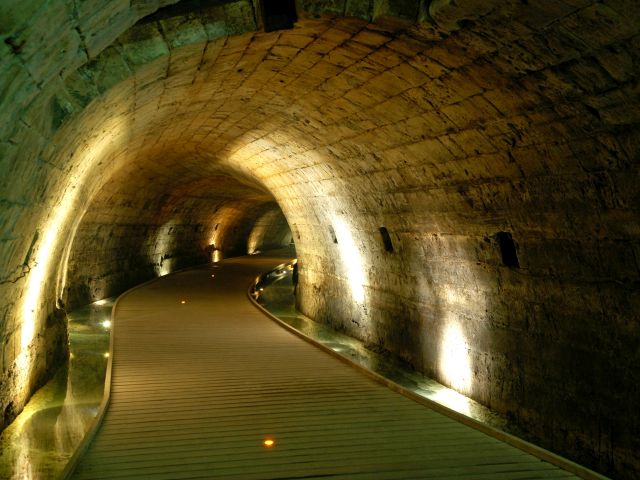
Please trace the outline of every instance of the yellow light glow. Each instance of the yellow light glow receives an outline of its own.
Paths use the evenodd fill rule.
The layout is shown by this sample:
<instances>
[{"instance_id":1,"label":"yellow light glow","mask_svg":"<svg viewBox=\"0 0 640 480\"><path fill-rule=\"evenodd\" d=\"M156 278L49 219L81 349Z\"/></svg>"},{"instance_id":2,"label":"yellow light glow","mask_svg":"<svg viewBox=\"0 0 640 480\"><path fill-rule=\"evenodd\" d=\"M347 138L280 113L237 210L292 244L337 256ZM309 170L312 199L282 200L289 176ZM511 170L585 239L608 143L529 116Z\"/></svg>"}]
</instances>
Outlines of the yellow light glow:
<instances>
[{"instance_id":1,"label":"yellow light glow","mask_svg":"<svg viewBox=\"0 0 640 480\"><path fill-rule=\"evenodd\" d=\"M93 303L96 304L94 305L101 306L107 304L107 300L105 299L101 299L103 300L99 300Z\"/></svg>"},{"instance_id":2,"label":"yellow light glow","mask_svg":"<svg viewBox=\"0 0 640 480\"><path fill-rule=\"evenodd\" d=\"M464 393L469 391L471 384L471 371L469 353L466 340L459 325L455 323L450 323L445 330L441 346L440 368L445 381L453 388Z\"/></svg>"},{"instance_id":3,"label":"yellow light glow","mask_svg":"<svg viewBox=\"0 0 640 480\"><path fill-rule=\"evenodd\" d=\"M263 441L263 445L268 448L275 446L275 441L272 439L266 439Z\"/></svg>"},{"instance_id":4,"label":"yellow light glow","mask_svg":"<svg viewBox=\"0 0 640 480\"><path fill-rule=\"evenodd\" d=\"M72 222L71 230L68 236L68 240L65 244L57 270L56 295L56 308L65 308L61 303L62 298L62 293L65 289L67 278L69 258L70 258L74 239L78 228L81 222L82 215L78 215Z\"/></svg>"},{"instance_id":5,"label":"yellow light glow","mask_svg":"<svg viewBox=\"0 0 640 480\"><path fill-rule=\"evenodd\" d=\"M217 263L221 261L222 259L222 253L221 251L216 249L217 250L213 250L212 255L212 261L213 263Z\"/></svg>"},{"instance_id":6,"label":"yellow light glow","mask_svg":"<svg viewBox=\"0 0 640 480\"><path fill-rule=\"evenodd\" d=\"M181 303L182 304L186 304L186 300L182 300Z\"/></svg>"},{"instance_id":7,"label":"yellow light glow","mask_svg":"<svg viewBox=\"0 0 640 480\"><path fill-rule=\"evenodd\" d=\"M91 194L91 175L95 173L94 168L107 155L109 150L117 144L123 131L118 118L113 117L114 124L105 124L97 135L76 151L72 170L66 175L67 183L59 190L60 196L52 202L53 207L44 221L37 229L42 233L35 243L27 281L24 290L24 295L21 306L22 322L20 336L20 353L16 359L16 366L20 373L17 382L22 390L28 384L32 366L30 357L26 352L38 333L39 327L38 322L43 304L43 292L55 289L56 298L60 298L66 278L66 265L74 234L88 205L87 196Z\"/></svg>"},{"instance_id":8,"label":"yellow light glow","mask_svg":"<svg viewBox=\"0 0 640 480\"><path fill-rule=\"evenodd\" d=\"M454 305L462 303L461 302L461 298L459 293L453 289L447 286L444 290L446 302L450 305Z\"/></svg>"},{"instance_id":9,"label":"yellow light glow","mask_svg":"<svg viewBox=\"0 0 640 480\"><path fill-rule=\"evenodd\" d=\"M349 228L341 218L335 218L333 224L338 242L339 250L341 259L346 268L346 272L352 295L354 301L360 304L364 303L365 297L365 289L364 291L365 277L361 254L357 247Z\"/></svg>"},{"instance_id":10,"label":"yellow light glow","mask_svg":"<svg viewBox=\"0 0 640 480\"><path fill-rule=\"evenodd\" d=\"M30 455L30 452L33 446L33 439L28 435L19 435L18 441L20 445L18 456L14 467L17 474L19 471L19 477L23 480L35 480L39 477L38 470L33 466L34 462ZM18 478L17 476L12 478Z\"/></svg>"},{"instance_id":11,"label":"yellow light glow","mask_svg":"<svg viewBox=\"0 0 640 480\"><path fill-rule=\"evenodd\" d=\"M247 240L247 250L248 254L253 255L261 253L260 246L264 245L270 231L273 227L275 225L282 221L282 214L278 208L272 208L260 216L254 224Z\"/></svg>"},{"instance_id":12,"label":"yellow light glow","mask_svg":"<svg viewBox=\"0 0 640 480\"><path fill-rule=\"evenodd\" d=\"M47 277L51 273L52 263L58 241L63 234L62 229L69 213L74 199L72 195L64 194L63 199L45 228L45 232L38 246L34 267L30 270L22 310L23 321L21 335L21 350L26 349L32 342L36 332L37 311Z\"/></svg>"},{"instance_id":13,"label":"yellow light glow","mask_svg":"<svg viewBox=\"0 0 640 480\"><path fill-rule=\"evenodd\" d=\"M177 236L171 232L175 224L175 219L172 218L167 221L157 230L155 238L154 248L149 259L156 263L155 264L154 269L158 277L164 276L172 272L175 268L176 258L169 256L169 254L176 248ZM157 261L159 256L159 262Z\"/></svg>"},{"instance_id":14,"label":"yellow light glow","mask_svg":"<svg viewBox=\"0 0 640 480\"><path fill-rule=\"evenodd\" d=\"M471 407L471 400L467 397L453 390L444 387L435 393L431 399L453 410L463 414L469 416L471 412L470 405Z\"/></svg>"},{"instance_id":15,"label":"yellow light glow","mask_svg":"<svg viewBox=\"0 0 640 480\"><path fill-rule=\"evenodd\" d=\"M101 321L101 325L106 329L109 329L111 326L111 322L110 320L106 320L102 322Z\"/></svg>"},{"instance_id":16,"label":"yellow light glow","mask_svg":"<svg viewBox=\"0 0 640 480\"><path fill-rule=\"evenodd\" d=\"M22 396L27 394L28 382L31 371L32 359L29 354L28 350L24 350L17 356L15 361L16 367L16 385L18 386L19 392Z\"/></svg>"},{"instance_id":17,"label":"yellow light glow","mask_svg":"<svg viewBox=\"0 0 640 480\"><path fill-rule=\"evenodd\" d=\"M109 352L105 352L103 355L104 358L109 358L110 355Z\"/></svg>"}]
</instances>

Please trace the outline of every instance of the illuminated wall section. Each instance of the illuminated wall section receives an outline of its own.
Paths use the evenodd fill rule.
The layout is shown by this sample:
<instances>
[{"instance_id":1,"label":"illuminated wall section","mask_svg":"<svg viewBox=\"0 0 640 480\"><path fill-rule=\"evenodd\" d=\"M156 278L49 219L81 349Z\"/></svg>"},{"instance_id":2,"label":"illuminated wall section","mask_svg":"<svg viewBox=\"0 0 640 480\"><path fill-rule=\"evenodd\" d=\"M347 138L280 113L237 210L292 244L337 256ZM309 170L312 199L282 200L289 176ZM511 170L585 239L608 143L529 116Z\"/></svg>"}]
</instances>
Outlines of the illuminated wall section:
<instances>
[{"instance_id":1,"label":"illuminated wall section","mask_svg":"<svg viewBox=\"0 0 640 480\"><path fill-rule=\"evenodd\" d=\"M35 198L36 205L40 206L29 219L35 232L22 268L23 274L4 288L18 289L4 312L5 318L16 318L14 330L5 331L3 354L4 370L8 372L6 386L0 394L5 422L21 409L23 403L34 387L39 385L48 374L56 368L66 351L66 341L63 293L65 288L68 257L73 236L95 188L98 173L102 170L100 166L118 153L127 139L127 121L116 115L99 120L100 127L92 130L93 122L86 122L82 141L73 145L62 135L73 135L73 129L58 130L57 150L50 162L43 165L59 165L61 157L68 163L66 168L51 169L48 174L39 176L26 192L45 192Z\"/></svg>"},{"instance_id":2,"label":"illuminated wall section","mask_svg":"<svg viewBox=\"0 0 640 480\"><path fill-rule=\"evenodd\" d=\"M257 219L249 234L247 242L247 253L252 254L272 249L287 247L293 242L291 231L285 217L277 205L268 210Z\"/></svg>"},{"instance_id":3,"label":"illuminated wall section","mask_svg":"<svg viewBox=\"0 0 640 480\"><path fill-rule=\"evenodd\" d=\"M510 416L543 444L611 474L640 470L638 424L637 313L640 309L638 251L638 137L638 10L620 2L419 2L298 2L300 20L293 30L260 33L250 3L241 0L205 8L193 16L168 9L132 28L137 18L171 2L123 2L113 13L111 2L69 13L67 2L52 1L23 11L13 7L0 45L2 90L0 127L2 214L0 246L3 386L0 397L5 423L63 349L64 325L46 321L60 299L67 304L97 298L134 281L213 256L212 245L224 253L257 248L261 218L277 203L290 226L300 263L299 305L305 313L404 359L418 369ZM48 18L56 28L41 28ZM33 20L34 30L20 28Z\"/></svg>"},{"instance_id":4,"label":"illuminated wall section","mask_svg":"<svg viewBox=\"0 0 640 480\"><path fill-rule=\"evenodd\" d=\"M242 184L230 176L212 175L191 180L182 176L172 177L168 184L157 172L151 170L143 174L152 179L142 188L136 176L125 171L104 184L95 197L90 209L83 218L75 238L69 263L68 286L66 293L67 304L78 305L117 294L130 287L155 276L161 276L188 266L201 264L234 254L245 254L248 234L262 211L274 207L272 198L263 191Z\"/></svg>"}]
</instances>

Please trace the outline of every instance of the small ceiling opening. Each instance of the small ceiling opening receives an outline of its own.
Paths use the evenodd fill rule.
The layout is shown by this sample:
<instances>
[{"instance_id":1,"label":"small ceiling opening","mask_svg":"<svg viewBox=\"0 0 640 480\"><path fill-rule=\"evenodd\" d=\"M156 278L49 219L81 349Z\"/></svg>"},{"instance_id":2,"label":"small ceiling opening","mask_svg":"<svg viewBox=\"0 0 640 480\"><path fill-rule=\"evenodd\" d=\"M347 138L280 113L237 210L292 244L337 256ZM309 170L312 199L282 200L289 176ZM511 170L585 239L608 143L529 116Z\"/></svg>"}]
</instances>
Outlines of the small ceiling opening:
<instances>
[{"instance_id":1,"label":"small ceiling opening","mask_svg":"<svg viewBox=\"0 0 640 480\"><path fill-rule=\"evenodd\" d=\"M384 226L379 228L379 230L384 246L386 252L393 253L394 251L392 240L388 231L386 227L385 228Z\"/></svg>"},{"instance_id":2,"label":"small ceiling opening","mask_svg":"<svg viewBox=\"0 0 640 480\"><path fill-rule=\"evenodd\" d=\"M338 240L334 229L332 225L329 225L329 233L333 243L336 244L338 244Z\"/></svg>"},{"instance_id":3,"label":"small ceiling opening","mask_svg":"<svg viewBox=\"0 0 640 480\"><path fill-rule=\"evenodd\" d=\"M512 237L511 233L505 232L498 232L496 235L496 239L501 252L502 262L505 266L513 268L519 268L520 266L517 254L516 247L515 243Z\"/></svg>"},{"instance_id":4,"label":"small ceiling opening","mask_svg":"<svg viewBox=\"0 0 640 480\"><path fill-rule=\"evenodd\" d=\"M260 4L265 32L270 32L278 30L293 28L294 24L297 20L297 16L295 4L295 0L262 0Z\"/></svg>"}]
</instances>

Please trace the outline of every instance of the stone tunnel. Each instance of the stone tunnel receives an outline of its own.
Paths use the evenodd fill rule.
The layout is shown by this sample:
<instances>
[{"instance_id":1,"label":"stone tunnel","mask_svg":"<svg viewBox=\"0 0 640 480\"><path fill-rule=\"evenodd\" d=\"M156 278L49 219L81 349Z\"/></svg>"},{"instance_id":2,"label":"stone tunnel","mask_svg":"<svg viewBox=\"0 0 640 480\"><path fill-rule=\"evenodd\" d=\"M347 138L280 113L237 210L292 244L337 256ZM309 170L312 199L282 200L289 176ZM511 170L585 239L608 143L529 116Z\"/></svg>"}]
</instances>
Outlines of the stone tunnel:
<instances>
[{"instance_id":1,"label":"stone tunnel","mask_svg":"<svg viewBox=\"0 0 640 480\"><path fill-rule=\"evenodd\" d=\"M310 317L397 356L424 373L512 419L539 444L605 474L629 479L640 475L640 93L640 5L634 0L303 0L276 2L249 0L1 0L0 7L0 321L1 339L0 427L8 425L66 355L65 310L114 295L151 278L222 255L244 254L294 242L300 264L299 309Z\"/></svg>"}]
</instances>

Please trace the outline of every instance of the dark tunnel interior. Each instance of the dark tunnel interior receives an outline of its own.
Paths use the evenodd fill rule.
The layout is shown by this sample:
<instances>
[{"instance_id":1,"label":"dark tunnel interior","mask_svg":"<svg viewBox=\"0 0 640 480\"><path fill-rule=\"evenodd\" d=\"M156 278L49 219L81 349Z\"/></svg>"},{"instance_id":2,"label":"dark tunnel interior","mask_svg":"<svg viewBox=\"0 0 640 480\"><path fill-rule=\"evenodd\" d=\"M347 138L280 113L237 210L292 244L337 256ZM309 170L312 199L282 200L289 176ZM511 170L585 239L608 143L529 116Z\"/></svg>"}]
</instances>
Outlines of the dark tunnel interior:
<instances>
[{"instance_id":1,"label":"dark tunnel interior","mask_svg":"<svg viewBox=\"0 0 640 480\"><path fill-rule=\"evenodd\" d=\"M0 1L0 329L1 335L0 426L7 426L65 356L66 326L59 312L109 297L151 278L224 256L243 255L294 244L301 267L297 303L303 314L394 355L425 374L514 420L542 446L617 479L640 475L640 317L640 8L634 0L463 1L299 0L295 2L135 0L123 1Z\"/></svg>"}]
</instances>

